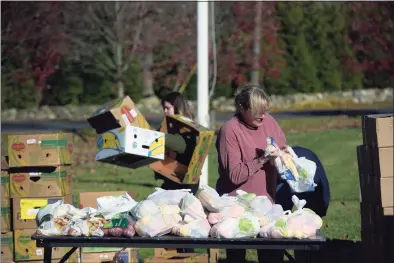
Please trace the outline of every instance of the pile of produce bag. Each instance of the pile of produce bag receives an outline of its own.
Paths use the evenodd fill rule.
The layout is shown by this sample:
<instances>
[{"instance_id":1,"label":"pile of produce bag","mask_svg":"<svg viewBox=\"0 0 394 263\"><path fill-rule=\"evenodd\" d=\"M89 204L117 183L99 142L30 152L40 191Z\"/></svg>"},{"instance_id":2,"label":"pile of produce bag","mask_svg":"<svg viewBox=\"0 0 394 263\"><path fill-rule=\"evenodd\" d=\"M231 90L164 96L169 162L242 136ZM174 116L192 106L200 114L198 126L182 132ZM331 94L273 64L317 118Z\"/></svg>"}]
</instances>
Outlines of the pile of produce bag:
<instances>
[{"instance_id":1,"label":"pile of produce bag","mask_svg":"<svg viewBox=\"0 0 394 263\"><path fill-rule=\"evenodd\" d=\"M314 188L317 186L314 182L314 178L316 171L316 163L303 157L298 157L295 153L291 147L287 147L287 153L279 148L272 137L267 137L267 143L268 145L265 150L265 156L270 156L273 152L278 151L280 156L275 159L275 166L281 178L287 182L291 189L294 193L298 193L314 191Z\"/></svg>"},{"instance_id":2,"label":"pile of produce bag","mask_svg":"<svg viewBox=\"0 0 394 263\"><path fill-rule=\"evenodd\" d=\"M309 209L303 208L307 202L304 200L299 200L295 195L291 197L293 202L296 207L296 211L292 213L291 211L286 211L284 215L273 221L263 226L260 230L260 237L281 238L296 238L300 239L305 238L309 238L315 236L317 231L321 228L322 224L322 219L311 210Z\"/></svg>"},{"instance_id":3,"label":"pile of produce bag","mask_svg":"<svg viewBox=\"0 0 394 263\"><path fill-rule=\"evenodd\" d=\"M105 196L97 199L97 208L90 208L78 209L69 204L65 204L61 201L43 207L39 210L36 218L37 226L37 235L55 236L66 235L72 236L121 237L131 238L136 235L143 237L156 237L169 234L183 237L200 238L206 238L210 236L216 238L251 238L257 236L275 238L307 238L316 234L322 225L322 219L309 209L304 209L305 201L293 196L293 201L297 209L294 213L284 211L280 205L274 204L265 196L260 196L242 191L237 191L236 197L220 196L212 187L204 186L198 192L195 197L188 189L178 190L164 190L159 188L145 200L137 202L127 194L116 196Z\"/></svg>"}]
</instances>

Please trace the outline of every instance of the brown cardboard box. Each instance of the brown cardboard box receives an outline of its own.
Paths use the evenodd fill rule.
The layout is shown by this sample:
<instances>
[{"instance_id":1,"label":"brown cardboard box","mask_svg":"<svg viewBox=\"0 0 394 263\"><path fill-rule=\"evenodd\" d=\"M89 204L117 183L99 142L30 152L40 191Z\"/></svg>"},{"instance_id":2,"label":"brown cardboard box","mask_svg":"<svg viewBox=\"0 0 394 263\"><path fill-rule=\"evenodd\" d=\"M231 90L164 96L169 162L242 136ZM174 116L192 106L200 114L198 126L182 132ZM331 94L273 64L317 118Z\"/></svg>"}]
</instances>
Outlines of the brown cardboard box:
<instances>
[{"instance_id":1,"label":"brown cardboard box","mask_svg":"<svg viewBox=\"0 0 394 263\"><path fill-rule=\"evenodd\" d=\"M209 261L208 254L201 254L199 255L195 253L179 253L175 256L170 258L156 256L154 257L144 259L144 263L208 263Z\"/></svg>"},{"instance_id":2,"label":"brown cardboard box","mask_svg":"<svg viewBox=\"0 0 394 263\"><path fill-rule=\"evenodd\" d=\"M1 231L2 233L9 232L11 229L11 214L10 203L9 201L5 201L0 203L1 207Z\"/></svg>"},{"instance_id":3,"label":"brown cardboard box","mask_svg":"<svg viewBox=\"0 0 394 263\"><path fill-rule=\"evenodd\" d=\"M72 134L66 133L54 133L52 134L42 134L20 135L12 135L8 136L8 144L9 166L10 168L15 167L38 166L55 166L72 164L72 153L73 147Z\"/></svg>"},{"instance_id":4,"label":"brown cardboard box","mask_svg":"<svg viewBox=\"0 0 394 263\"><path fill-rule=\"evenodd\" d=\"M365 145L357 146L358 165L359 172L365 174L372 174L383 178L390 177L394 177L393 161L394 159L394 147L376 148L370 147Z\"/></svg>"},{"instance_id":5,"label":"brown cardboard box","mask_svg":"<svg viewBox=\"0 0 394 263\"><path fill-rule=\"evenodd\" d=\"M362 120L363 138L363 144L368 145L374 147L394 147L393 138L393 114L377 114L375 115L371 115L363 116Z\"/></svg>"},{"instance_id":6,"label":"brown cardboard box","mask_svg":"<svg viewBox=\"0 0 394 263\"><path fill-rule=\"evenodd\" d=\"M176 249L154 248L154 258L159 259L157 258L166 259L177 258L177 257L179 254ZM209 261L209 263L216 263L219 261L220 255L220 250L218 249L207 249L208 253Z\"/></svg>"},{"instance_id":7,"label":"brown cardboard box","mask_svg":"<svg viewBox=\"0 0 394 263\"><path fill-rule=\"evenodd\" d=\"M44 248L40 248L36 247L36 241L31 239L31 236L35 233L36 229L24 229L22 230L14 230L14 235L15 261L40 260L44 259L43 258L44 252ZM65 253L66 253L72 248L53 248L52 253L52 259L59 259L63 257Z\"/></svg>"},{"instance_id":8,"label":"brown cardboard box","mask_svg":"<svg viewBox=\"0 0 394 263\"><path fill-rule=\"evenodd\" d=\"M165 160L156 162L149 165L150 168L162 175L178 183L189 184L194 184L198 183L201 174L201 170L207 155L212 145L214 138L214 132L202 126L195 123L189 119L179 116L167 116L164 120L161 127L162 132L170 134L181 134L185 140L187 145L186 150L184 154L178 154L174 152L166 152Z\"/></svg>"},{"instance_id":9,"label":"brown cardboard box","mask_svg":"<svg viewBox=\"0 0 394 263\"><path fill-rule=\"evenodd\" d=\"M8 171L9 167L9 160L8 156L2 156L1 159L1 171Z\"/></svg>"},{"instance_id":10,"label":"brown cardboard box","mask_svg":"<svg viewBox=\"0 0 394 263\"><path fill-rule=\"evenodd\" d=\"M7 232L9 233L2 233L1 236L1 262L4 263L9 263L14 262L14 254L13 233L11 232Z\"/></svg>"},{"instance_id":11,"label":"brown cardboard box","mask_svg":"<svg viewBox=\"0 0 394 263\"><path fill-rule=\"evenodd\" d=\"M0 196L0 202L9 202L10 196L10 185L9 178L10 180L8 173L4 171L1 171L1 175Z\"/></svg>"},{"instance_id":12,"label":"brown cardboard box","mask_svg":"<svg viewBox=\"0 0 394 263\"><path fill-rule=\"evenodd\" d=\"M115 252L82 252L81 257L81 263L108 263L112 261L117 252L113 251ZM138 257L138 250L129 248L124 251L120 252L119 256L123 261L124 262L133 263L137 263L139 262Z\"/></svg>"},{"instance_id":13,"label":"brown cardboard box","mask_svg":"<svg viewBox=\"0 0 394 263\"><path fill-rule=\"evenodd\" d=\"M68 195L64 197L35 197L31 198L27 197L21 198L12 198L13 223L13 227L15 230L24 229L36 229L37 227L36 221L35 219L39 208L40 208L46 205L54 203L60 200L64 200L64 204L73 204L73 199L72 195Z\"/></svg>"},{"instance_id":14,"label":"brown cardboard box","mask_svg":"<svg viewBox=\"0 0 394 263\"><path fill-rule=\"evenodd\" d=\"M360 174L359 178L360 178L361 201L373 204L380 205L383 207L394 207L394 177L388 178L380 178L376 176L367 174Z\"/></svg>"},{"instance_id":15,"label":"brown cardboard box","mask_svg":"<svg viewBox=\"0 0 394 263\"><path fill-rule=\"evenodd\" d=\"M60 196L65 196L72 193L72 185L70 166L59 166L57 167L29 167L15 168L10 171L10 189L12 198L19 197L37 197Z\"/></svg>"},{"instance_id":16,"label":"brown cardboard box","mask_svg":"<svg viewBox=\"0 0 394 263\"><path fill-rule=\"evenodd\" d=\"M81 263L79 249L78 249L64 262L67 263ZM44 263L44 261L42 260L30 260L26 261L19 261L16 263ZM52 258L51 263L59 263L59 259ZM67 248L66 249L67 251L71 249Z\"/></svg>"},{"instance_id":17,"label":"brown cardboard box","mask_svg":"<svg viewBox=\"0 0 394 263\"><path fill-rule=\"evenodd\" d=\"M92 115L88 120L91 126L96 130L97 134L100 134L107 131L122 127L126 127L126 125L130 125L142 128L150 129L150 126L147 122L143 115L139 111L134 103L128 95L124 98L115 100L108 102L101 107L95 112Z\"/></svg>"}]
</instances>

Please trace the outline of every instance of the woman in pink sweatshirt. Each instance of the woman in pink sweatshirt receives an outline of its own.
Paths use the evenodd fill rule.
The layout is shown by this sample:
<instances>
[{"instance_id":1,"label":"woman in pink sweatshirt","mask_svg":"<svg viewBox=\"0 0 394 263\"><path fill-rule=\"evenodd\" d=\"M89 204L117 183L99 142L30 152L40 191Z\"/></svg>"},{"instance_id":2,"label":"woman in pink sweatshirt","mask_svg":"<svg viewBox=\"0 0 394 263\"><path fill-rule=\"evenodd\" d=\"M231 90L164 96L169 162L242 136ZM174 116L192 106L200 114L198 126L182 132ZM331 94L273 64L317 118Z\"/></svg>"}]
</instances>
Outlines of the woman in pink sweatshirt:
<instances>
[{"instance_id":1,"label":"woman in pink sweatshirt","mask_svg":"<svg viewBox=\"0 0 394 263\"><path fill-rule=\"evenodd\" d=\"M236 191L240 189L250 193L254 193L259 196L267 196L274 202L277 176L276 168L271 164L274 157L270 159L264 157L264 150L267 145L267 137L272 136L280 148L286 147L286 138L281 128L274 118L268 114L270 107L270 100L268 95L261 89L253 85L249 85L236 92L235 99L236 113L234 117L225 123L221 128L217 137L216 147L218 152L219 173L219 177L216 188L220 195L224 194L235 195ZM258 251L259 262L281 262L283 259L283 251ZM244 262L246 250L227 250L227 259L239 263Z\"/></svg>"}]
</instances>

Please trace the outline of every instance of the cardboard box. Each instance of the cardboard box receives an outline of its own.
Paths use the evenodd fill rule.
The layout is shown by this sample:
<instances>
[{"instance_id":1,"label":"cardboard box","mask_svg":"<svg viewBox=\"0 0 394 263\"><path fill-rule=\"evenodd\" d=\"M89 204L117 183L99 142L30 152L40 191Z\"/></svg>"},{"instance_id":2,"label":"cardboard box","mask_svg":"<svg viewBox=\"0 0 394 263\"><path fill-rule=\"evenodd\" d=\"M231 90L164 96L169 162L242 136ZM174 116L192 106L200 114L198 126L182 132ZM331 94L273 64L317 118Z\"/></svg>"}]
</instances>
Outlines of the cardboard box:
<instances>
[{"instance_id":1,"label":"cardboard box","mask_svg":"<svg viewBox=\"0 0 394 263\"><path fill-rule=\"evenodd\" d=\"M156 257L153 257L144 259L144 263L205 263L209 262L209 258L207 253L198 255L197 253L179 253L175 256L170 258L154 256Z\"/></svg>"},{"instance_id":2,"label":"cardboard box","mask_svg":"<svg viewBox=\"0 0 394 263\"><path fill-rule=\"evenodd\" d=\"M3 171L1 171L1 175L0 180L1 180L0 189L0 198L1 198L0 202L9 202L10 196L10 178L7 172Z\"/></svg>"},{"instance_id":3,"label":"cardboard box","mask_svg":"<svg viewBox=\"0 0 394 263\"><path fill-rule=\"evenodd\" d=\"M117 252L93 252L85 253L87 252L82 252L81 257L81 263L102 263L111 262ZM123 260L123 262L133 263L137 263L139 262L138 257L138 250L129 248L119 253L119 257Z\"/></svg>"},{"instance_id":4,"label":"cardboard box","mask_svg":"<svg viewBox=\"0 0 394 263\"><path fill-rule=\"evenodd\" d=\"M163 122L161 128L162 132L170 134L181 134L184 139L185 139L187 146L186 150L184 154L178 154L174 152L167 151L166 154L165 160L156 162L149 165L149 167L158 173L178 183L189 184L195 184L199 182L199 178L201 174L201 170L207 155L213 143L215 135L214 132L204 127L199 125L187 118L180 116L167 116Z\"/></svg>"},{"instance_id":5,"label":"cardboard box","mask_svg":"<svg viewBox=\"0 0 394 263\"><path fill-rule=\"evenodd\" d=\"M78 248L65 262L66 263L81 263L80 257L80 253ZM44 263L44 261L42 260L31 260L27 261L18 261L18 263ZM51 263L59 263L59 259L52 258ZM71 249L72 248L66 248L67 251Z\"/></svg>"},{"instance_id":6,"label":"cardboard box","mask_svg":"<svg viewBox=\"0 0 394 263\"><path fill-rule=\"evenodd\" d=\"M1 231L2 233L9 232L11 229L11 216L10 201L3 201L5 202L1 202Z\"/></svg>"},{"instance_id":7,"label":"cardboard box","mask_svg":"<svg viewBox=\"0 0 394 263\"><path fill-rule=\"evenodd\" d=\"M39 260L43 259L44 252L44 248L40 248L36 247L36 241L31 239L31 236L35 233L36 229L24 229L22 230L15 230L14 235L15 261ZM59 259L63 257L65 253L66 253L72 248L53 248L52 253L52 259Z\"/></svg>"},{"instance_id":8,"label":"cardboard box","mask_svg":"<svg viewBox=\"0 0 394 263\"><path fill-rule=\"evenodd\" d=\"M54 166L71 164L72 160L72 153L73 147L72 138L72 134L64 133L55 133L53 134L43 134L21 135L10 135L8 138L9 167L42 166Z\"/></svg>"},{"instance_id":9,"label":"cardboard box","mask_svg":"<svg viewBox=\"0 0 394 263\"><path fill-rule=\"evenodd\" d=\"M9 167L9 160L8 156L2 156L1 159L1 171L8 171Z\"/></svg>"},{"instance_id":10,"label":"cardboard box","mask_svg":"<svg viewBox=\"0 0 394 263\"><path fill-rule=\"evenodd\" d=\"M24 229L36 229L37 227L36 220L35 220L38 210L42 207L56 202L63 199L65 204L73 204L73 199L72 195L68 195L64 197L36 197L30 198L26 197L22 198L12 198L13 223L13 227L15 230Z\"/></svg>"},{"instance_id":11,"label":"cardboard box","mask_svg":"<svg viewBox=\"0 0 394 263\"><path fill-rule=\"evenodd\" d=\"M14 262L14 249L13 234L12 232L8 232L6 233L2 233L1 236L1 262L4 263L9 263Z\"/></svg>"},{"instance_id":12,"label":"cardboard box","mask_svg":"<svg viewBox=\"0 0 394 263\"><path fill-rule=\"evenodd\" d=\"M360 174L359 179L360 177L360 181L361 201L366 202L373 204L379 205L383 207L394 207L394 177L388 178L380 178L376 176L367 174Z\"/></svg>"},{"instance_id":13,"label":"cardboard box","mask_svg":"<svg viewBox=\"0 0 394 263\"><path fill-rule=\"evenodd\" d=\"M92 115L88 120L91 126L96 130L97 134L100 134L104 132L118 128L123 127L130 125L141 128L150 129L150 126L144 117L139 111L134 103L128 95L125 98L113 100L105 104L96 111Z\"/></svg>"},{"instance_id":14,"label":"cardboard box","mask_svg":"<svg viewBox=\"0 0 394 263\"><path fill-rule=\"evenodd\" d=\"M15 168L10 171L10 189L12 198L19 197L42 197L65 196L72 193L72 182L70 166L60 166L56 167L41 167Z\"/></svg>"},{"instance_id":15,"label":"cardboard box","mask_svg":"<svg viewBox=\"0 0 394 263\"><path fill-rule=\"evenodd\" d=\"M386 178L390 178L394 177L393 161L394 159L394 147L386 147L382 148L370 147L365 145L361 145L357 147L358 164L359 172L365 174L372 174L381 177Z\"/></svg>"},{"instance_id":16,"label":"cardboard box","mask_svg":"<svg viewBox=\"0 0 394 263\"><path fill-rule=\"evenodd\" d=\"M131 197L135 198L135 194L124 191L115 191L113 192L82 192L79 194L79 198L80 206L81 209L86 207L97 208L97 198L105 196L119 196L128 193ZM88 253L107 252L116 252L121 250L123 248L118 248L98 247L85 247L87 248L82 248L83 253Z\"/></svg>"},{"instance_id":17,"label":"cardboard box","mask_svg":"<svg viewBox=\"0 0 394 263\"><path fill-rule=\"evenodd\" d=\"M99 135L97 141L98 151L96 155L96 160L107 163L128 167L134 169L146 165L155 161L164 159L165 143L164 133L132 126L129 126L105 132Z\"/></svg>"},{"instance_id":18,"label":"cardboard box","mask_svg":"<svg viewBox=\"0 0 394 263\"><path fill-rule=\"evenodd\" d=\"M177 258L180 253L176 251L178 250L177 249L155 248L154 251L154 258L169 259ZM220 255L220 250L218 249L207 249L209 259L209 263L216 263L219 261Z\"/></svg>"},{"instance_id":19,"label":"cardboard box","mask_svg":"<svg viewBox=\"0 0 394 263\"><path fill-rule=\"evenodd\" d=\"M368 115L362 117L363 142L364 145L375 147L394 147L393 138L393 114L377 114L375 115Z\"/></svg>"}]
</instances>

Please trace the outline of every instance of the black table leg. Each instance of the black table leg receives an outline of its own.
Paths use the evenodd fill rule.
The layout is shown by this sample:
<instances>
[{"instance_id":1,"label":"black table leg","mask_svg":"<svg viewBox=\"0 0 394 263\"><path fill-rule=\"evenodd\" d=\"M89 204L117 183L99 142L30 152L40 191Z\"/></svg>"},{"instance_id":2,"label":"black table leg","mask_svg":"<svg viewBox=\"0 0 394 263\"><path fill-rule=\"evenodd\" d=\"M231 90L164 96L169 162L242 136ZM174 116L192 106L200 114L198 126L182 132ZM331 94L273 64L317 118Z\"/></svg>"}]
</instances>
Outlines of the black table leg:
<instances>
[{"instance_id":1,"label":"black table leg","mask_svg":"<svg viewBox=\"0 0 394 263\"><path fill-rule=\"evenodd\" d=\"M63 263L67 261L72 254L78 249L78 247L74 247L68 251L62 258L59 262L59 263Z\"/></svg>"},{"instance_id":2,"label":"black table leg","mask_svg":"<svg viewBox=\"0 0 394 263\"><path fill-rule=\"evenodd\" d=\"M51 263L52 257L52 247L44 247L44 263Z\"/></svg>"}]
</instances>

